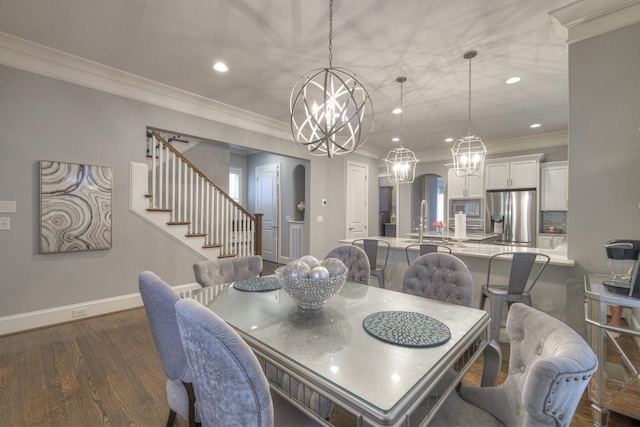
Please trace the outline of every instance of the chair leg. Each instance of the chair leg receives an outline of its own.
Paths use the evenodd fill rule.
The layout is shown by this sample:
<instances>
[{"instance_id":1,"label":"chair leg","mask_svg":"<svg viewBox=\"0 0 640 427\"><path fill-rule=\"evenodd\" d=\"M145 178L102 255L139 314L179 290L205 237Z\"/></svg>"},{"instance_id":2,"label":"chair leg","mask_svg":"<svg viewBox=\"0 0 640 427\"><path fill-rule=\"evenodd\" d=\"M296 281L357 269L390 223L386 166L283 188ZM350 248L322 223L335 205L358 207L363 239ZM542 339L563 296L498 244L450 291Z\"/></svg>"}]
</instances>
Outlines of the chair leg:
<instances>
[{"instance_id":1,"label":"chair leg","mask_svg":"<svg viewBox=\"0 0 640 427\"><path fill-rule=\"evenodd\" d=\"M378 277L379 287L383 289L385 289L385 282L384 271L380 271Z\"/></svg>"},{"instance_id":2,"label":"chair leg","mask_svg":"<svg viewBox=\"0 0 640 427\"><path fill-rule=\"evenodd\" d=\"M502 319L502 312L504 300L495 296L491 298L490 304L491 308L490 314L491 318L491 339L497 342L499 341L499 336Z\"/></svg>"},{"instance_id":3,"label":"chair leg","mask_svg":"<svg viewBox=\"0 0 640 427\"><path fill-rule=\"evenodd\" d=\"M196 402L195 394L192 383L183 382L183 384L187 393L188 399L188 403L189 427L196 427L200 425L200 423L196 423L195 416L195 400ZM175 419L175 413L174 416Z\"/></svg>"},{"instance_id":4,"label":"chair leg","mask_svg":"<svg viewBox=\"0 0 640 427\"><path fill-rule=\"evenodd\" d=\"M479 307L480 309L484 309L486 302L487 296L482 291Z\"/></svg>"},{"instance_id":5,"label":"chair leg","mask_svg":"<svg viewBox=\"0 0 640 427\"><path fill-rule=\"evenodd\" d=\"M172 410L170 410L170 413L167 422L167 427L172 427L175 422L176 416L176 412Z\"/></svg>"},{"instance_id":6,"label":"chair leg","mask_svg":"<svg viewBox=\"0 0 640 427\"><path fill-rule=\"evenodd\" d=\"M501 367L502 355L501 349L497 341L491 340L483 352L483 368L481 382L481 387L494 387L496 386Z\"/></svg>"}]
</instances>

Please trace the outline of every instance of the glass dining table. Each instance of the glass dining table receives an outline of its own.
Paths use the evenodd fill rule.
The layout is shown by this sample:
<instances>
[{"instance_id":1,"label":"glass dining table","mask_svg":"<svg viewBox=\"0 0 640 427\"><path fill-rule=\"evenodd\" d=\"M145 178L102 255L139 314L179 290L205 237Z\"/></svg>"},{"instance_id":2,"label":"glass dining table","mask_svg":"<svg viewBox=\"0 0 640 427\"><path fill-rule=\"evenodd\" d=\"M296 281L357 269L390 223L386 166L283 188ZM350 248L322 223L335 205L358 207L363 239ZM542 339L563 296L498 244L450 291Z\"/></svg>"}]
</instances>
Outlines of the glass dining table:
<instances>
[{"instance_id":1,"label":"glass dining table","mask_svg":"<svg viewBox=\"0 0 640 427\"><path fill-rule=\"evenodd\" d=\"M385 426L425 426L436 412L442 401L454 388L488 344L490 321L488 314L482 310L437 301L393 291L347 282L338 294L328 299L324 308L319 310L303 310L281 289L264 292L251 292L234 288L234 283L182 292L181 296L195 299L210 309L232 326L250 346L258 358L273 390L324 425ZM363 324L369 315L396 313L422 314L444 326L449 333L444 342L426 346L403 343L398 344L365 330ZM376 324L384 329L388 319ZM400 325L400 335L410 325Z\"/></svg>"}]
</instances>

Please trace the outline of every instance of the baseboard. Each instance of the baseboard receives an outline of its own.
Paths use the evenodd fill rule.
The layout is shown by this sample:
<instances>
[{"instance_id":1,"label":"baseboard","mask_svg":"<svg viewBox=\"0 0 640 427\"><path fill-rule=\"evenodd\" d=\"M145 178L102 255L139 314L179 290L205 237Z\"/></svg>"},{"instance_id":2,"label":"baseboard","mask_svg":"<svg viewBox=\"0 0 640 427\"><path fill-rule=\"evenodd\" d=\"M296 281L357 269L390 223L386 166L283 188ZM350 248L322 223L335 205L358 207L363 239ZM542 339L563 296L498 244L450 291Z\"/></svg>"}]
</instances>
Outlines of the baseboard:
<instances>
[{"instance_id":1,"label":"baseboard","mask_svg":"<svg viewBox=\"0 0 640 427\"><path fill-rule=\"evenodd\" d=\"M15 315L0 317L0 336L53 325L81 319L139 307L143 306L140 294L136 293L126 295L64 306ZM192 283L172 287L178 292L200 287L197 283Z\"/></svg>"}]
</instances>

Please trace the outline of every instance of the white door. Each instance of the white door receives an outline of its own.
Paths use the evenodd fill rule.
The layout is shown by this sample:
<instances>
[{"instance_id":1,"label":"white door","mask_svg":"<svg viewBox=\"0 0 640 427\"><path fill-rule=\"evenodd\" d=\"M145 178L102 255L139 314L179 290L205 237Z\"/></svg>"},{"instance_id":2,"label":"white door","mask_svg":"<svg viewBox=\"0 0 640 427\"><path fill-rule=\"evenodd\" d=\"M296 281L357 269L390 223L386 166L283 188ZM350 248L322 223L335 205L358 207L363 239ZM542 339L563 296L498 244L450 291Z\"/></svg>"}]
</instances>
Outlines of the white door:
<instances>
[{"instance_id":1,"label":"white door","mask_svg":"<svg viewBox=\"0 0 640 427\"><path fill-rule=\"evenodd\" d=\"M346 200L347 230L346 234L348 239L355 239L369 236L368 235L367 225L368 221L368 165L354 162L348 161L347 166Z\"/></svg>"},{"instance_id":2,"label":"white door","mask_svg":"<svg viewBox=\"0 0 640 427\"><path fill-rule=\"evenodd\" d=\"M256 178L255 213L263 213L262 230L262 256L265 261L278 262L279 252L279 220L279 164L273 164L256 167Z\"/></svg>"}]
</instances>

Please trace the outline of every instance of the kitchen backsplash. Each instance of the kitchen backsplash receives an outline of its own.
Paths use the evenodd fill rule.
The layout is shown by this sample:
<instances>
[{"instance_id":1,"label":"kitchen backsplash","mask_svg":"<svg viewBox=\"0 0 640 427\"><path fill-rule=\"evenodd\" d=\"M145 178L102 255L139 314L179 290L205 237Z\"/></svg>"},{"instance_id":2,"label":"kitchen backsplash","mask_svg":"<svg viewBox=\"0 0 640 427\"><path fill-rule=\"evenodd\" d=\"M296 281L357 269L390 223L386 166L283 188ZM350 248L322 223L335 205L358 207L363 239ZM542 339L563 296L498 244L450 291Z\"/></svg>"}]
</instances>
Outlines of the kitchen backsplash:
<instances>
[{"instance_id":1,"label":"kitchen backsplash","mask_svg":"<svg viewBox=\"0 0 640 427\"><path fill-rule=\"evenodd\" d=\"M567 211L541 211L541 226L540 233L558 233L567 234Z\"/></svg>"}]
</instances>

